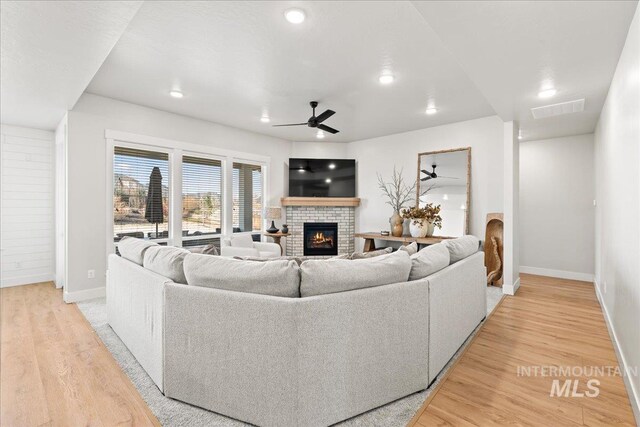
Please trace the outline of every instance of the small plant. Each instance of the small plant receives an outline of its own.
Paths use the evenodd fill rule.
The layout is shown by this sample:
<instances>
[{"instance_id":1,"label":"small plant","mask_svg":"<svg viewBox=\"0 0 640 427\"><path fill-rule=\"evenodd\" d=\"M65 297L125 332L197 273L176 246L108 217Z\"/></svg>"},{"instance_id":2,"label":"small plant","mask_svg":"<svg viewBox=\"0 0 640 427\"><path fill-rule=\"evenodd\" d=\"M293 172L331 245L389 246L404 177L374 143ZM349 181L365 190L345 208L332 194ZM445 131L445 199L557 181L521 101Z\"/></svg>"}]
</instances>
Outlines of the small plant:
<instances>
[{"instance_id":1,"label":"small plant","mask_svg":"<svg viewBox=\"0 0 640 427\"><path fill-rule=\"evenodd\" d=\"M395 212L399 212L407 203L413 199L413 194L415 190L416 183L414 181L411 186L405 183L402 174L402 169L398 172L394 166L392 182L385 183L381 175L377 174L379 187L387 198L386 204L391 205Z\"/></svg>"},{"instance_id":2,"label":"small plant","mask_svg":"<svg viewBox=\"0 0 640 427\"><path fill-rule=\"evenodd\" d=\"M424 209L427 211L427 221L432 223L436 227L440 229L442 228L442 219L439 214L441 209L441 205L427 204Z\"/></svg>"},{"instance_id":3,"label":"small plant","mask_svg":"<svg viewBox=\"0 0 640 427\"><path fill-rule=\"evenodd\" d=\"M416 206L408 209L403 209L401 214L403 218L412 220L414 225L419 225L422 221L420 220L426 219L428 215L427 208L421 208Z\"/></svg>"}]
</instances>

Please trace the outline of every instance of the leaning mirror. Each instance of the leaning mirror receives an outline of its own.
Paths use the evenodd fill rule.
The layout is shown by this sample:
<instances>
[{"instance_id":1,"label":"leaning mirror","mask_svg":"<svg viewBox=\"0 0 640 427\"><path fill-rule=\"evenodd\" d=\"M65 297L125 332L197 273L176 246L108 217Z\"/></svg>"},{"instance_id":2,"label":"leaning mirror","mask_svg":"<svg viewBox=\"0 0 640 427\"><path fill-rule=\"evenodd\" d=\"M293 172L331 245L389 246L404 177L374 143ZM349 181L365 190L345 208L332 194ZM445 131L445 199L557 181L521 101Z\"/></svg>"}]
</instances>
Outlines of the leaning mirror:
<instances>
[{"instance_id":1,"label":"leaning mirror","mask_svg":"<svg viewBox=\"0 0 640 427\"><path fill-rule=\"evenodd\" d=\"M469 215L471 147L422 153L418 153L417 205L422 208L428 204L440 205L441 228L435 228L433 235L438 236L457 237L468 234L469 224Z\"/></svg>"}]
</instances>

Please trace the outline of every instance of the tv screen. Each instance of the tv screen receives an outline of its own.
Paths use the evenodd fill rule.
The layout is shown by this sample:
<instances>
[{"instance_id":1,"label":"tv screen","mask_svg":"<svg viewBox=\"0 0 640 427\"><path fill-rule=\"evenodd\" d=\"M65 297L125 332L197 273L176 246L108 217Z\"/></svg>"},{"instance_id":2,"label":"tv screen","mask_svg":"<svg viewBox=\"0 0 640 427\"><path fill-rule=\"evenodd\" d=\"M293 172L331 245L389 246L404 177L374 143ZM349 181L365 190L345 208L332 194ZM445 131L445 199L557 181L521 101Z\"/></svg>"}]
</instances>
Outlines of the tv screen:
<instances>
[{"instance_id":1,"label":"tv screen","mask_svg":"<svg viewBox=\"0 0 640 427\"><path fill-rule=\"evenodd\" d=\"M356 171L355 160L351 159L309 159L293 158L289 160L289 196L294 197L355 197L356 191Z\"/></svg>"}]
</instances>

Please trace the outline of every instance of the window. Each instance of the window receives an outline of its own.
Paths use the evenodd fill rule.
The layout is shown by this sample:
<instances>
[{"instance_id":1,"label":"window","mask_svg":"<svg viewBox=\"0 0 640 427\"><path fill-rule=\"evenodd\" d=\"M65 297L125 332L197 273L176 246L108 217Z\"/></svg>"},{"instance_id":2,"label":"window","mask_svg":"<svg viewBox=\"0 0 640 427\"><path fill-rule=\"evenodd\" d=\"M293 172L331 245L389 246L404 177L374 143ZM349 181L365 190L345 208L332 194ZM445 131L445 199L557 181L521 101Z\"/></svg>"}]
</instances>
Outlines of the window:
<instances>
[{"instance_id":1,"label":"window","mask_svg":"<svg viewBox=\"0 0 640 427\"><path fill-rule=\"evenodd\" d=\"M218 236L221 232L222 224L221 220L222 204L222 163L218 160L187 156L183 156L182 169L182 234L183 246L195 246L213 243L218 244Z\"/></svg>"},{"instance_id":2,"label":"window","mask_svg":"<svg viewBox=\"0 0 640 427\"><path fill-rule=\"evenodd\" d=\"M169 198L169 157L167 153L134 149L122 147L114 147L114 167L113 176L114 192L113 196L114 241L118 242L123 237L128 236L152 239L168 239Z\"/></svg>"},{"instance_id":3,"label":"window","mask_svg":"<svg viewBox=\"0 0 640 427\"><path fill-rule=\"evenodd\" d=\"M233 163L233 180L232 184L233 190L233 232L250 232L254 231L258 232L262 230L263 193L262 188L263 175L261 166L241 163Z\"/></svg>"}]
</instances>

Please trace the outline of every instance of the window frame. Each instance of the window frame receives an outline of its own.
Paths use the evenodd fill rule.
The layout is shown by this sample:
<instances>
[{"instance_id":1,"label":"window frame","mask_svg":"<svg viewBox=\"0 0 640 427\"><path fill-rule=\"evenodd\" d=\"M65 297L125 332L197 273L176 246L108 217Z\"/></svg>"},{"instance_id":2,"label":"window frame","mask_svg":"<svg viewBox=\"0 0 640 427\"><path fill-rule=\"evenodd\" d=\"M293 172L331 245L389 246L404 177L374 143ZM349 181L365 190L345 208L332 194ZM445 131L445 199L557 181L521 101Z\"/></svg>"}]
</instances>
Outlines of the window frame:
<instances>
[{"instance_id":1,"label":"window frame","mask_svg":"<svg viewBox=\"0 0 640 427\"><path fill-rule=\"evenodd\" d=\"M155 242L161 242L171 246L182 247L182 168L183 156L200 157L220 161L222 166L221 183L222 194L221 225L221 233L215 237L222 239L233 236L232 214L233 204L232 183L233 163L244 163L262 167L262 182L263 202L266 206L269 195L269 174L271 158L267 156L257 155L210 146L136 134L114 130L106 129L105 134L107 158L106 167L106 196L107 200L106 237L107 256L115 252L116 244L113 240L114 227L113 208L114 189L113 184L114 150L116 146L135 149L160 152L168 154L169 160L169 239L154 239ZM265 220L263 216L261 234L266 229ZM257 233L253 231L242 233L251 234Z\"/></svg>"}]
</instances>

